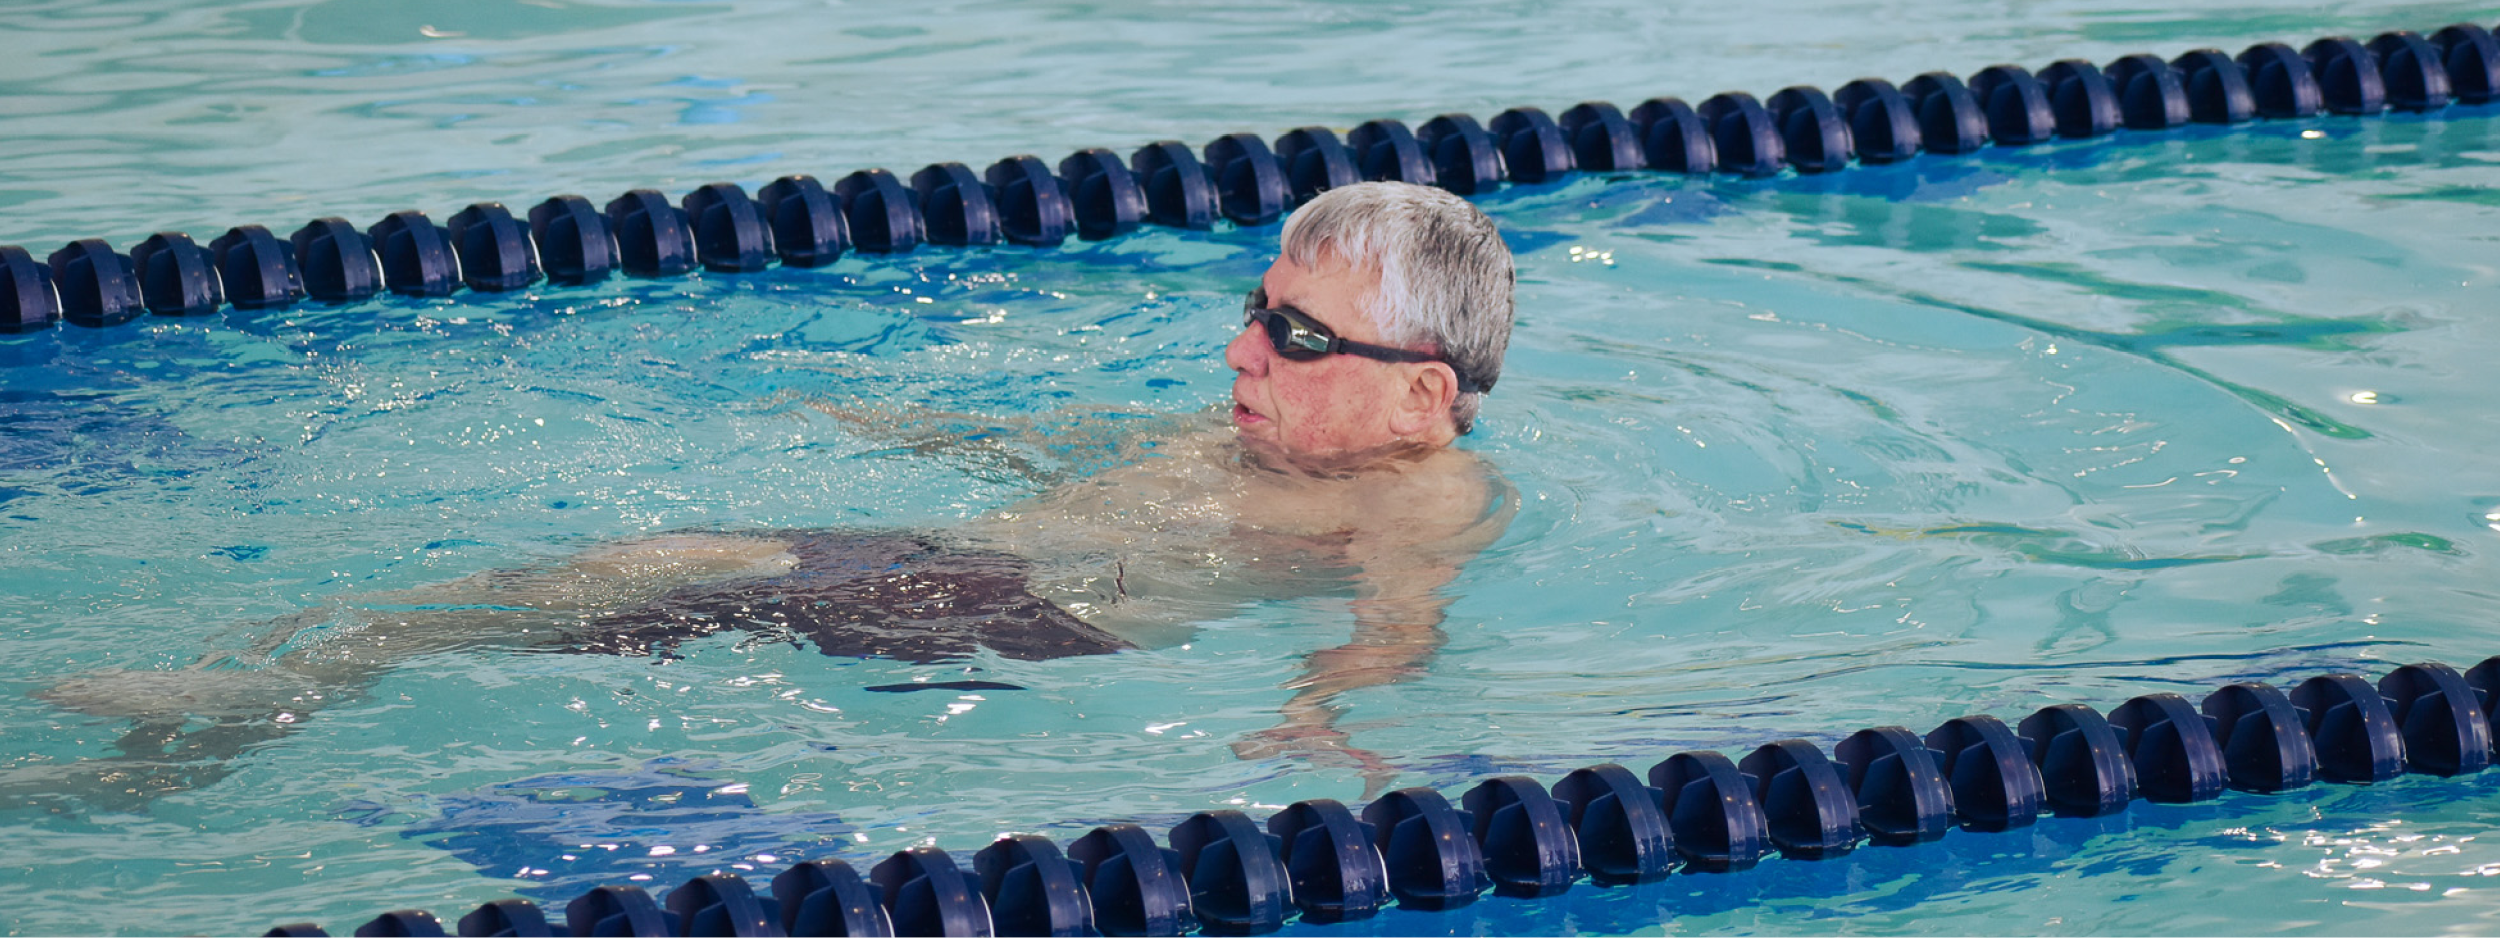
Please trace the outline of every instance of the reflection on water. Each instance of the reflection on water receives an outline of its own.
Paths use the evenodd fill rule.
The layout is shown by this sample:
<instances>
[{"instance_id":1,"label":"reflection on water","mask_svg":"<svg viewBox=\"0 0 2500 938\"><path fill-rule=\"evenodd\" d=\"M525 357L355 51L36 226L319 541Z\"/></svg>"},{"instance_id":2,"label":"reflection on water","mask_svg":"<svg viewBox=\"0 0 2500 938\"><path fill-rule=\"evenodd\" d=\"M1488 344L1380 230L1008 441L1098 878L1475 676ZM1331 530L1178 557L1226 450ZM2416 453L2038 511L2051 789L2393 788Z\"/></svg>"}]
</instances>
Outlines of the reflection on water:
<instances>
[{"instance_id":1,"label":"reflection on water","mask_svg":"<svg viewBox=\"0 0 2500 938\"><path fill-rule=\"evenodd\" d=\"M418 905L446 912L518 890L553 899L586 883L882 853L935 839L960 855L995 835L1360 794L1356 769L1285 756L1241 759L1233 745L1273 726L1304 654L1350 635L1342 569L1208 603L1186 635L1145 650L1051 661L839 659L725 634L657 659L436 650L380 671L362 694L287 723L230 716L168 726L84 717L27 695L92 668L168 669L268 638L266 623L360 594L552 564L588 546L664 531L805 528L938 531L1128 460L1153 430L1084 437L1064 415L1194 415L1225 393L1217 358L1271 231L1151 232L1104 244L846 259L830 268L254 314L0 340L1 777L26 784L86 765L167 782L160 796L112 803L65 790L0 807L13 844L9 932L149 931L173 914L215 932ZM1451 585L1447 643L1415 680L1347 694L1342 726L1414 785L1617 761L1641 769L1670 753L2085 702L2485 654L2500 466L2488 301L2497 122L2488 109L2066 144L1773 182L1593 177L1484 199L1521 255L1521 326L1503 386L1468 445L1517 489L1511 529ZM1730 9L1356 10L1327 5L1080 15L1051 7L964 10L937 30L917 11L720 4L459 5L415 11L341 0L213 10L141 1L0 12L26 50L8 70L0 193L18 244L344 213L839 170L1366 118L1792 83L2442 23L2479 9L2127 12L1985 7L1811 10L1774 30ZM2412 778L1983 836L1527 905L1492 899L1455 918L1394 913L1354 930L1894 932L2453 930L2484 921L2489 811L2456 783ZM897 445L807 404L968 415L921 432L1038 425L1067 445L988 453ZM73 903L107 882L122 904Z\"/></svg>"},{"instance_id":2,"label":"reflection on water","mask_svg":"<svg viewBox=\"0 0 2500 938\"><path fill-rule=\"evenodd\" d=\"M437 799L425 808L431 816L413 817L387 805L348 803L336 808L342 819L360 825L383 826L446 851L486 873L518 880L515 891L544 903L561 903L598 884L640 883L651 889L718 869L750 876L794 861L840 851L854 829L830 814L760 812L743 783L706 780L721 768L663 758L619 771L581 771L519 779Z\"/></svg>"}]
</instances>

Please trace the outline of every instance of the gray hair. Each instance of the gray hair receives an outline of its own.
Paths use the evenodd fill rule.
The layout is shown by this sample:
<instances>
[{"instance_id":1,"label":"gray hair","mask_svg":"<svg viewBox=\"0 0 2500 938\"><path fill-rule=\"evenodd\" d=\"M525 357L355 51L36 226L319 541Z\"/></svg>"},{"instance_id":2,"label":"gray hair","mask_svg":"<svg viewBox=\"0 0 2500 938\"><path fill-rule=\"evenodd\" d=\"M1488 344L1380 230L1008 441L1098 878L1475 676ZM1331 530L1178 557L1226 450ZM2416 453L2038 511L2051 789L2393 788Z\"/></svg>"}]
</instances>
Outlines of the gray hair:
<instances>
[{"instance_id":1,"label":"gray hair","mask_svg":"<svg viewBox=\"0 0 2500 938\"><path fill-rule=\"evenodd\" d=\"M1430 343L1455 370L1488 390L1499 376L1514 318L1514 271L1511 253L1489 218L1467 201L1440 189L1397 182L1367 182L1326 191L1292 213L1282 231L1282 253L1300 267L1317 268L1327 256L1378 276L1366 313L1390 344L1409 347ZM1459 393L1451 406L1457 432L1469 433L1480 408L1483 391Z\"/></svg>"}]
</instances>

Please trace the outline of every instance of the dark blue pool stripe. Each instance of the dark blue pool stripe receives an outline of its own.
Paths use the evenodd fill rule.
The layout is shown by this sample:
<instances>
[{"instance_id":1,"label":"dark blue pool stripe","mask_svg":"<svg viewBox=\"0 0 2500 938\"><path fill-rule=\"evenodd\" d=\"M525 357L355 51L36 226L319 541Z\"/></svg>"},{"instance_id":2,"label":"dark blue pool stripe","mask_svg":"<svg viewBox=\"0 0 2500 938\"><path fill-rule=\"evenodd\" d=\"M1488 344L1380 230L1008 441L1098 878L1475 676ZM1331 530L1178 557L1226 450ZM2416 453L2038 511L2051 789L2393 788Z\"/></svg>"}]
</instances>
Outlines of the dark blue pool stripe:
<instances>
[{"instance_id":1,"label":"dark blue pool stripe","mask_svg":"<svg viewBox=\"0 0 2500 938\"><path fill-rule=\"evenodd\" d=\"M2463 777L2491 767L2500 655L2463 672L2433 661L2396 668L2374 684L2352 673L2314 676L2287 692L2259 682L2232 683L2195 704L2172 692L2137 696L2105 714L2080 704L2046 706L2012 726L1990 715L1956 717L1922 737L1896 725L1860 730L1826 752L1805 739L1770 742L1735 760L1714 751L1674 753L1640 777L1618 764L1577 769L1548 788L1520 775L1484 779L1454 803L1431 787L1395 791L1356 811L1327 798L1299 802L1258 823L1238 810L1204 811L1171 828L1163 844L1135 824L1099 826L1066 848L1033 834L1005 837L976 852L970 871L934 845L897 851L862 874L838 858L801 862L777 875L763 891L732 873L699 875L656 899L638 886L598 886L566 904L559 924L527 899L499 899L460 918L457 935L1103 935L1256 934L1277 931L1295 916L1313 925L1371 917L1390 905L1432 911L1469 905L1486 892L1528 900L1560 895L1584 878L1603 887L1653 882L1673 873L1728 873L1752 868L1774 853L1793 861L1833 860L1862 846L1904 846L1940 840L1952 829L1997 833L2030 826L2043 816L2098 817L2126 811L2133 802L2190 803L2216 800L2227 790L2273 794L2325 781L2367 785L2406 774ZM444 923L424 910L397 910L367 921L355 935L444 935ZM313 923L274 928L269 935L326 935Z\"/></svg>"},{"instance_id":2,"label":"dark blue pool stripe","mask_svg":"<svg viewBox=\"0 0 2500 938\"><path fill-rule=\"evenodd\" d=\"M100 239L77 239L40 261L20 246L0 246L0 333L125 323L143 316L201 316L229 304L239 309L280 308L305 300L349 304L387 293L418 297L602 282L611 276L656 277L826 265L846 251L893 255L927 244L958 247L1009 243L1040 247L1117 237L1142 223L1188 229L1271 224L1324 189L1363 180L1401 180L1474 196L1510 183L1539 184L1579 172L1663 171L1764 177L1899 162L1921 153L1952 154L2203 123L2432 111L2500 96L2500 45L2485 27L2458 23L2428 35L2391 31L2367 41L2328 36L2300 48L2264 42L2237 55L2202 48L2168 59L2137 53L2101 65L2069 58L2037 71L1997 64L1964 78L1932 71L1897 87L1881 78L1858 79L1832 93L1795 85L1765 99L1729 91L1695 105L1658 97L1625 112L1606 102L1581 103L1555 118L1534 107L1511 108L1484 124L1465 114L1444 114L1411 129L1397 120L1370 120L1341 139L1328 128L1300 127L1269 143L1252 133L1225 134L1197 152L1177 141L1151 142L1128 157L1088 148L1052 166L1029 154L1005 158L977 173L963 163L934 163L905 179L879 168L850 173L829 188L805 174L781 178L751 196L735 183L708 183L673 204L660 192L635 189L599 207L577 195L555 195L518 216L498 202L472 204L440 225L419 211L396 212L362 230L339 217L314 220L283 241L261 226L236 226L204 247L180 232L158 232L125 256Z\"/></svg>"}]
</instances>

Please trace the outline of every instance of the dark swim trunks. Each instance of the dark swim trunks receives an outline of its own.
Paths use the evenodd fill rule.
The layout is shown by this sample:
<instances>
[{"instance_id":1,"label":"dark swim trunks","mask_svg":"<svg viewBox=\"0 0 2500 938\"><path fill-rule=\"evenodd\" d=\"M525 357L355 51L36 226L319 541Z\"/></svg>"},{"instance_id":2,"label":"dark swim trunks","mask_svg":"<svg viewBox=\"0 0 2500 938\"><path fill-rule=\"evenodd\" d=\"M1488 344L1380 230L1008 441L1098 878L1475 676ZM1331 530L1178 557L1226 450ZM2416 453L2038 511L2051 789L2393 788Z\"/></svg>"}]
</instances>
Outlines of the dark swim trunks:
<instances>
[{"instance_id":1,"label":"dark swim trunks","mask_svg":"<svg viewBox=\"0 0 2500 938\"><path fill-rule=\"evenodd\" d=\"M675 644L730 629L811 641L825 656L890 658L920 664L965 658L984 646L1010 659L1035 660L1110 653L1134 647L1028 591L1029 562L1009 554L949 547L916 536L825 531L787 532L797 564L782 576L681 587L644 606L595 618L576 650L635 655L667 654Z\"/></svg>"}]
</instances>

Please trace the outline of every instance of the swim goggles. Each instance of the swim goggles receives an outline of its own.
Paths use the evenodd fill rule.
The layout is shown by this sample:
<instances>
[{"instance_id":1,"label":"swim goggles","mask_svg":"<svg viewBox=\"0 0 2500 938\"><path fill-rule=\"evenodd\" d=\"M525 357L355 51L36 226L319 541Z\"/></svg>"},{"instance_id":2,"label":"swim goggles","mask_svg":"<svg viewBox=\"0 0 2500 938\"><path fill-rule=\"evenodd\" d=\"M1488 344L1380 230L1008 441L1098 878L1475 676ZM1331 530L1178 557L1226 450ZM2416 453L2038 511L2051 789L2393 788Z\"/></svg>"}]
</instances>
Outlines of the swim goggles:
<instances>
[{"instance_id":1,"label":"swim goggles","mask_svg":"<svg viewBox=\"0 0 2500 938\"><path fill-rule=\"evenodd\" d=\"M1268 307L1264 287L1252 289L1244 299L1244 326L1255 322L1264 328L1276 353L1287 360L1312 361L1334 354L1343 354L1392 363L1450 362L1438 355L1344 339L1302 311L1290 306ZM1461 393L1481 392L1489 388L1453 366Z\"/></svg>"}]
</instances>

